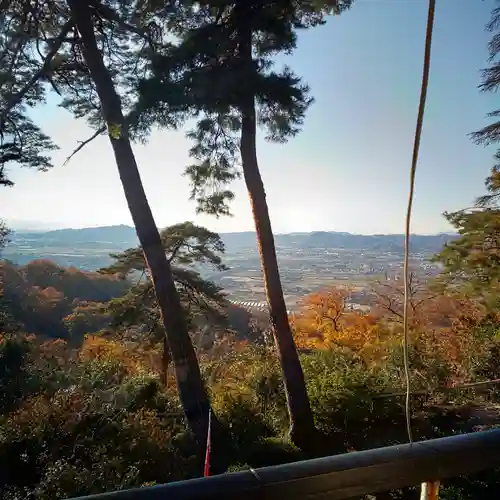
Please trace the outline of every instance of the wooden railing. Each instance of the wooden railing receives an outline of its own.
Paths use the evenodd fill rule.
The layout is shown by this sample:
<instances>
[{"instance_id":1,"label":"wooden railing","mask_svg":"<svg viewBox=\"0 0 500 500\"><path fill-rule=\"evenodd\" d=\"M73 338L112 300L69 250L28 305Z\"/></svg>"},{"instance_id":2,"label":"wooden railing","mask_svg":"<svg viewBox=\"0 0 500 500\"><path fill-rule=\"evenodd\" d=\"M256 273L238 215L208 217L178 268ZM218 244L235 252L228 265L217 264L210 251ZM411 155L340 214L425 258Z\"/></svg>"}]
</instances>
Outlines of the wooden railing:
<instances>
[{"instance_id":1,"label":"wooden railing","mask_svg":"<svg viewBox=\"0 0 500 500\"><path fill-rule=\"evenodd\" d=\"M183 481L150 487L119 491L79 498L90 500L261 500L343 499L415 485L428 481L442 480L494 468L500 467L500 429L484 431L352 453L245 471Z\"/></svg>"}]
</instances>

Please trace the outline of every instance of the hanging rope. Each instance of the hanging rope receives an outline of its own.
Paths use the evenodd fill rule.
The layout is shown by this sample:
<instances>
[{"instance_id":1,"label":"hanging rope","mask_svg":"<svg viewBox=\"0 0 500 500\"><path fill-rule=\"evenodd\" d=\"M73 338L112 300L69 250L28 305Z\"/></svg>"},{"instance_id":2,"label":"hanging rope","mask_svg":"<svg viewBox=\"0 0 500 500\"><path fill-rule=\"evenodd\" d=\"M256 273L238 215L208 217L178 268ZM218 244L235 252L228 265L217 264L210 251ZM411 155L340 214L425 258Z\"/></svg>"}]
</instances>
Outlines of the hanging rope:
<instances>
[{"instance_id":1,"label":"hanging rope","mask_svg":"<svg viewBox=\"0 0 500 500\"><path fill-rule=\"evenodd\" d=\"M419 105L413 150L410 177L410 185L405 225L404 273L404 341L403 345L404 355L404 364L406 384L406 402L405 407L406 423L409 442L413 442L411 423L411 388L409 358L409 339L408 316L410 285L409 254L410 227L414 194L415 176L418 159L423 120L426 101L430 68L432 38L436 0L429 0L423 70Z\"/></svg>"}]
</instances>

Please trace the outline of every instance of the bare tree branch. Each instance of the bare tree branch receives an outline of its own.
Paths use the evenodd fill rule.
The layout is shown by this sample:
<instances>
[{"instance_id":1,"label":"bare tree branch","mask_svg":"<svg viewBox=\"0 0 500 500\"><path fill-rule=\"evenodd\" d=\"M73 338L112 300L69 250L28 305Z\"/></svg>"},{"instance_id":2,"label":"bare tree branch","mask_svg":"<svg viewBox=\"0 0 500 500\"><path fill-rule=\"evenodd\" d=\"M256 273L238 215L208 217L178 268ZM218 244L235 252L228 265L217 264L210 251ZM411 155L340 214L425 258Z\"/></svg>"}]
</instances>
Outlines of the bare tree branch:
<instances>
[{"instance_id":1,"label":"bare tree branch","mask_svg":"<svg viewBox=\"0 0 500 500\"><path fill-rule=\"evenodd\" d=\"M104 133L106 131L106 127L102 126L91 135L90 137L83 141L80 141L79 145L78 145L66 159L63 164L63 166L66 166L72 158L86 146L100 135Z\"/></svg>"}]
</instances>

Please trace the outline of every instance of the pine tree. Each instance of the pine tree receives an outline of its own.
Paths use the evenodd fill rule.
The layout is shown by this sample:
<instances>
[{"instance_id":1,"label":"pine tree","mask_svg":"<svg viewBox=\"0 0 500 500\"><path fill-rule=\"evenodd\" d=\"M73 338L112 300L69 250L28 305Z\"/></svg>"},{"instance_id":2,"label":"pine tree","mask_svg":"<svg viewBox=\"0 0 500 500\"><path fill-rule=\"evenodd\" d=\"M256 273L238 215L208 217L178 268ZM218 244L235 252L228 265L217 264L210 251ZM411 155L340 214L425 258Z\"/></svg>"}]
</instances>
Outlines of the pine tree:
<instances>
[{"instance_id":1,"label":"pine tree","mask_svg":"<svg viewBox=\"0 0 500 500\"><path fill-rule=\"evenodd\" d=\"M447 219L458 232L459 238L446 244L445 248L435 258L442 263L444 268L441 280L452 290L458 290L485 300L489 305L495 308L499 306L498 295L500 288L500 209L490 207L474 210L463 210L451 213L444 213Z\"/></svg>"},{"instance_id":2,"label":"pine tree","mask_svg":"<svg viewBox=\"0 0 500 500\"><path fill-rule=\"evenodd\" d=\"M6 245L9 241L9 236L11 232L4 221L0 219L0 252Z\"/></svg>"},{"instance_id":3,"label":"pine tree","mask_svg":"<svg viewBox=\"0 0 500 500\"><path fill-rule=\"evenodd\" d=\"M44 26L51 12L46 8L37 9L28 2L5 1L0 13L0 185L7 186L13 185L7 171L9 164L33 168L44 171L52 166L49 153L57 148L54 144L28 116L29 108L43 102L44 98L40 81L34 81L31 85L27 85L27 80L33 71L35 43L33 38L37 25Z\"/></svg>"},{"instance_id":4,"label":"pine tree","mask_svg":"<svg viewBox=\"0 0 500 500\"><path fill-rule=\"evenodd\" d=\"M174 25L181 42L167 53L151 59L154 76L141 84L142 116L154 116L164 110L186 117L198 117L197 127L188 135L195 142L190 155L197 161L185 171L192 184L192 196L197 202L199 211L219 216L230 214L228 202L234 197L227 185L240 175L239 162L249 192L274 335L283 371L291 423L290 432L293 440L301 447L311 447L316 434L302 370L290 327L279 272L273 235L265 191L258 165L256 142L257 127L262 126L266 131L268 140L282 143L299 132L307 109L312 102L307 86L288 68L276 72L271 57L280 52L291 53L296 46L298 30L324 23L326 14L339 13L350 6L350 1L319 2L282 0L249 2L244 0L229 1L191 2L191 8L177 13Z\"/></svg>"},{"instance_id":5,"label":"pine tree","mask_svg":"<svg viewBox=\"0 0 500 500\"><path fill-rule=\"evenodd\" d=\"M435 258L444 265L442 281L454 290L458 289L479 297L494 309L500 307L498 296L500 289L500 148L494 156L495 164L485 182L487 193L477 198L475 209L463 210L444 214L446 218L458 232L459 238L449 243ZM482 81L479 87L481 91L494 92L500 88L500 7L495 7L492 12L490 21L485 29L494 34L489 44L491 66L481 71ZM497 120L471 135L475 143L487 146L500 143L500 108L491 112L488 116Z\"/></svg>"},{"instance_id":6,"label":"pine tree","mask_svg":"<svg viewBox=\"0 0 500 500\"><path fill-rule=\"evenodd\" d=\"M182 302L185 319L192 332L202 324L209 325L212 335L218 330L222 332L227 325L225 312L226 300L221 288L201 276L196 270L200 266L209 266L220 272L227 269L220 258L224 250L224 245L218 234L188 222L164 228L161 233L163 249L172 268L173 277ZM115 262L99 272L117 274L134 282L126 296L104 303L103 313L110 317L112 329L140 329L142 340L157 342L163 338L163 377L166 381L166 372L171 361L170 348L163 332L160 313L142 250L138 248L132 248L120 253L111 255Z\"/></svg>"},{"instance_id":7,"label":"pine tree","mask_svg":"<svg viewBox=\"0 0 500 500\"><path fill-rule=\"evenodd\" d=\"M479 87L482 92L496 92L500 87L500 7L495 7L492 12L490 21L485 28L493 34L492 38L488 46L490 66L481 72L482 80ZM490 175L486 181L487 194L480 197L476 200L476 205L480 207L488 207L496 204L500 198L500 147L494 155L495 162ZM478 131L471 134L475 143L487 146L500 143L500 109L496 109L488 114L489 117L495 119L495 121Z\"/></svg>"},{"instance_id":8,"label":"pine tree","mask_svg":"<svg viewBox=\"0 0 500 500\"><path fill-rule=\"evenodd\" d=\"M22 106L42 102L49 88L63 97L62 105L78 118L85 118L95 130L93 137L107 131L116 161L125 195L151 277L173 360L180 397L189 426L201 443L205 442L208 424L209 404L186 322L179 295L176 289L171 267L165 256L160 236L144 191L131 144L129 113L133 106L135 81L144 68L144 50L155 50L156 39L161 41L161 33L155 36L153 24L137 27L135 14L142 3L119 1L110 4L95 0L52 1L36 3L5 0L5 7L2 11L2 24L10 26L13 15L23 20L27 8L29 19L35 20L29 26L27 41L22 43L26 54L24 71L18 74L18 59L12 56L13 64L8 73L23 75L18 89L2 96L1 116L3 120ZM23 32L19 27L5 41L6 51L16 51L15 37L21 37Z\"/></svg>"}]
</instances>

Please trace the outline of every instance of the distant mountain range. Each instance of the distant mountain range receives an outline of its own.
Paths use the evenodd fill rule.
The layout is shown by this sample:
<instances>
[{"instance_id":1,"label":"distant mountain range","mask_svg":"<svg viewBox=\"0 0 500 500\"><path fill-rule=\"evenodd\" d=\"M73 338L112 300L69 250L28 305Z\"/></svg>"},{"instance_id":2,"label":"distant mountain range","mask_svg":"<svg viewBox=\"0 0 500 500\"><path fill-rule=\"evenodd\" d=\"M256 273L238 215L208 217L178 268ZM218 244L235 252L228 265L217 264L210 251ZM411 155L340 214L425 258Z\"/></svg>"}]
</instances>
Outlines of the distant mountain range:
<instances>
[{"instance_id":1,"label":"distant mountain range","mask_svg":"<svg viewBox=\"0 0 500 500\"><path fill-rule=\"evenodd\" d=\"M116 225L78 229L63 229L41 232L30 232L16 231L13 236L13 246L29 242L30 246L43 247L65 246L74 248L91 245L106 246L123 249L137 245L138 242L134 228L124 225ZM361 235L344 232L318 231L281 234L274 235L277 246L301 249L348 249L371 250L382 252L402 252L404 247L404 235L398 234ZM442 233L434 235L412 235L410 244L412 252L437 252L449 241L457 237L453 234ZM226 245L227 251L235 251L247 249L255 249L256 244L255 232L240 232L238 233L222 233L221 236Z\"/></svg>"}]
</instances>

